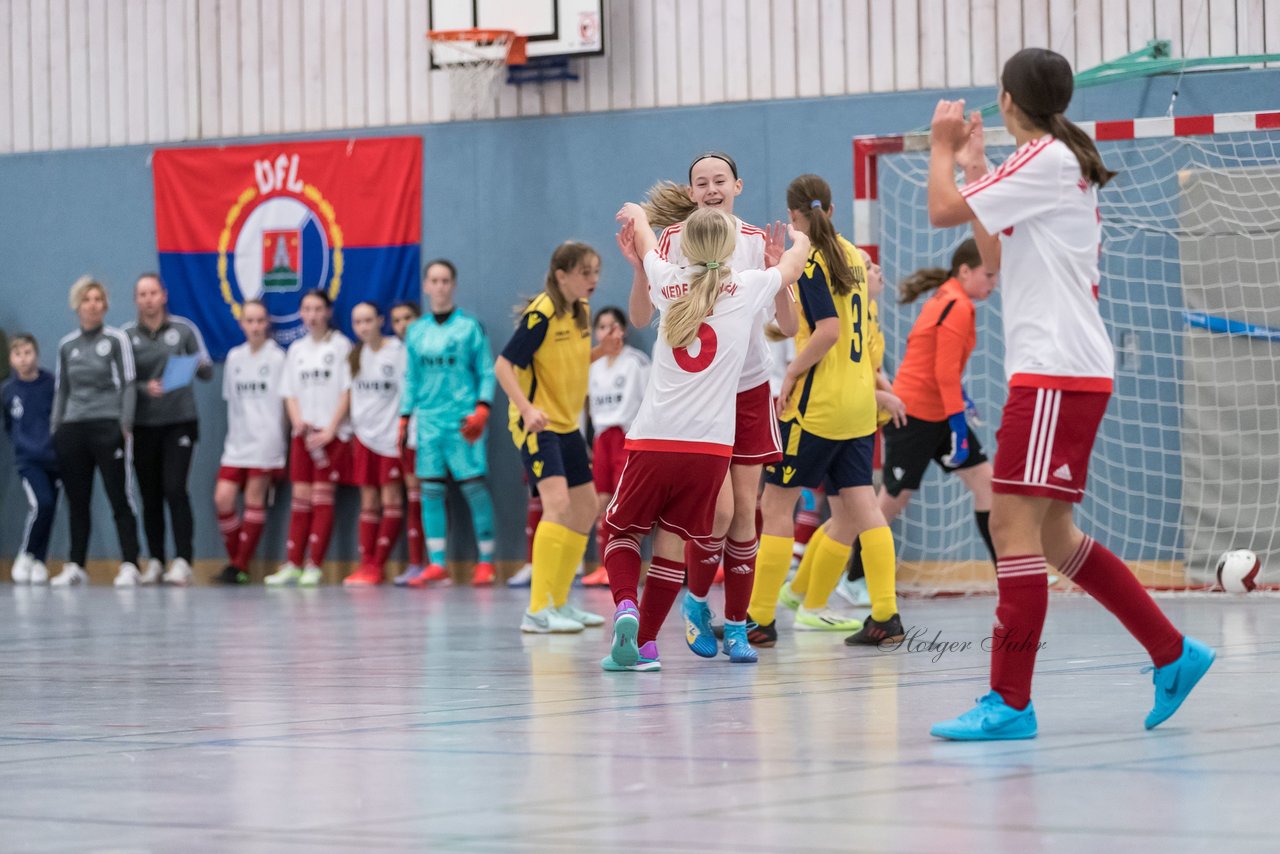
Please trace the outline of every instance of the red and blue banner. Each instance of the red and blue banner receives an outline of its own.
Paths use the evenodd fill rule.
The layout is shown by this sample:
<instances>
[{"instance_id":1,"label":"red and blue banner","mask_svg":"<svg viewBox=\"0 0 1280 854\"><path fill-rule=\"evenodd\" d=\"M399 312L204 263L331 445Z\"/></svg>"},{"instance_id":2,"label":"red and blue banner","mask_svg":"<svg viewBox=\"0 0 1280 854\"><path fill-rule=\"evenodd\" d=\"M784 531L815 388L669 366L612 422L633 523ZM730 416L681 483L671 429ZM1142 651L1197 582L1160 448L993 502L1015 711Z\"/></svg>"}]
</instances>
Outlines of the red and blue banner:
<instances>
[{"instance_id":1,"label":"red and blue banner","mask_svg":"<svg viewBox=\"0 0 1280 854\"><path fill-rule=\"evenodd\" d=\"M168 289L170 312L189 318L199 327L214 359L244 340L238 322L243 300L257 298L266 303L277 339L283 346L305 334L298 310L303 294L321 288L333 299L333 324L350 335L350 312L359 301L373 301L387 311L395 301L418 298L421 225L422 139L399 137L332 141L300 141L216 148L158 149L153 158L157 241L161 275Z\"/></svg>"}]
</instances>

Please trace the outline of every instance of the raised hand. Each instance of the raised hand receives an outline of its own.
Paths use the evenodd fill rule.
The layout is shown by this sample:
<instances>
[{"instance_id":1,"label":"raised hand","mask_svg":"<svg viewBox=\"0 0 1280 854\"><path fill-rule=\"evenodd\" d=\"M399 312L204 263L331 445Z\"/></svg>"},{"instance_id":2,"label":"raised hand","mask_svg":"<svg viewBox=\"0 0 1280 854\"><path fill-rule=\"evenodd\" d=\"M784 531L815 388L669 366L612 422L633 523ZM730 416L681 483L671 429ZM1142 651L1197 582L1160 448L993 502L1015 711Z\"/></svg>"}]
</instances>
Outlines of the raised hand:
<instances>
[{"instance_id":1,"label":"raised hand","mask_svg":"<svg viewBox=\"0 0 1280 854\"><path fill-rule=\"evenodd\" d=\"M941 147L956 153L967 143L970 129L964 115L964 100L951 101L943 99L938 102L930 127L931 145L936 148Z\"/></svg>"},{"instance_id":2,"label":"raised hand","mask_svg":"<svg viewBox=\"0 0 1280 854\"><path fill-rule=\"evenodd\" d=\"M968 136L963 146L957 150L957 163L966 170L980 167L985 174L986 168L985 141L984 128L981 112L977 111L972 111L969 116L968 129Z\"/></svg>"},{"instance_id":3,"label":"raised hand","mask_svg":"<svg viewBox=\"0 0 1280 854\"><path fill-rule=\"evenodd\" d=\"M641 260L637 254L634 241L636 230L635 220L630 218L623 218L620 212L619 218L622 224L615 236L621 253L627 262L637 269L641 268Z\"/></svg>"},{"instance_id":4,"label":"raised hand","mask_svg":"<svg viewBox=\"0 0 1280 854\"><path fill-rule=\"evenodd\" d=\"M777 265L785 249L785 236L789 227L784 225L780 220L765 226L765 268L769 269Z\"/></svg>"}]
</instances>

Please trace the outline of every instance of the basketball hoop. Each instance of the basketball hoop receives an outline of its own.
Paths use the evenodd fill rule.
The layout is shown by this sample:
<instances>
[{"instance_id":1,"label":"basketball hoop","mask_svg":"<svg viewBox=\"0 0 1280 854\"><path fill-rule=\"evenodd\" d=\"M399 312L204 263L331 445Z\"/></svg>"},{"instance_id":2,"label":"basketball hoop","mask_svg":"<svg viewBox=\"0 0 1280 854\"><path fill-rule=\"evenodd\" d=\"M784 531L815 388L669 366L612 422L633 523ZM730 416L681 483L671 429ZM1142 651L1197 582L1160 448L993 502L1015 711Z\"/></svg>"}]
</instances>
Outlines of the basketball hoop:
<instances>
[{"instance_id":1,"label":"basketball hoop","mask_svg":"<svg viewBox=\"0 0 1280 854\"><path fill-rule=\"evenodd\" d=\"M495 84L504 68L508 66L526 64L527 37L508 30L473 29L433 30L427 33L434 64L448 73L450 82L451 112L455 118L473 118L477 116L483 104L493 98Z\"/></svg>"}]
</instances>

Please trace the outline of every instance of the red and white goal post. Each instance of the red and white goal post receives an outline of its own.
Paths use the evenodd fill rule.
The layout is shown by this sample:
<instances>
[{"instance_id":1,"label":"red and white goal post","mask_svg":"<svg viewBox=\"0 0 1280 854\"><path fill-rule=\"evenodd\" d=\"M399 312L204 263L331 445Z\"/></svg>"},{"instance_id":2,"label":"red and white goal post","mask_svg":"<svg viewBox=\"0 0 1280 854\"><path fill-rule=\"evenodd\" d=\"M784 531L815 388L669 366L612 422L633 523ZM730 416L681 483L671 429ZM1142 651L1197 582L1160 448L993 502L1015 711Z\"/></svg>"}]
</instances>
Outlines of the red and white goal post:
<instances>
[{"instance_id":1,"label":"red and white goal post","mask_svg":"<svg viewBox=\"0 0 1280 854\"><path fill-rule=\"evenodd\" d=\"M1077 123L1097 142L1105 163L1120 174L1100 192L1103 235L1099 305L1117 352L1115 390L1092 457L1087 498L1076 516L1079 525L1122 557L1152 589L1195 590L1213 587L1218 556L1228 549L1250 548L1262 558L1264 587L1280 583L1280 111ZM968 228L936 229L928 224L925 185L930 141L927 132L854 138L854 242L882 263L887 283L880 309L891 369L901 358L918 305L896 305L897 282L919 267L947 267L954 247L968 235ZM971 497L957 478L943 477L934 467L897 526L902 580L908 589L963 591L993 587L993 572L973 523ZM978 343L966 370L966 387L985 423L975 428L986 449L992 449L1005 393L998 291L979 311ZM985 130L988 158L998 164L1013 150L1014 140L1002 126Z\"/></svg>"}]
</instances>

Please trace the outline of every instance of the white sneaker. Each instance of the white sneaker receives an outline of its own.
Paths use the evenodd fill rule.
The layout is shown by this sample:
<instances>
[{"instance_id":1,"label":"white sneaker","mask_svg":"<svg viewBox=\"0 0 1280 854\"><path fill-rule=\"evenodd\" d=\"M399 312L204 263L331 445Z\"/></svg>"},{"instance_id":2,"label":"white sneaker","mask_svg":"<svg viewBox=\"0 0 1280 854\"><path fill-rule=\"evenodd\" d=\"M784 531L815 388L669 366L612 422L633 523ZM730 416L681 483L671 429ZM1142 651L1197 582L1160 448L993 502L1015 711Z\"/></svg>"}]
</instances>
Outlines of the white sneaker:
<instances>
[{"instance_id":1,"label":"white sneaker","mask_svg":"<svg viewBox=\"0 0 1280 854\"><path fill-rule=\"evenodd\" d=\"M44 562L37 560L32 560L29 566L29 583L36 585L42 585L48 583L49 579L47 567Z\"/></svg>"},{"instance_id":2,"label":"white sneaker","mask_svg":"<svg viewBox=\"0 0 1280 854\"><path fill-rule=\"evenodd\" d=\"M604 617L577 607L571 603L567 602L555 611L561 616L579 623L586 627L595 627L603 625L605 621Z\"/></svg>"},{"instance_id":3,"label":"white sneaker","mask_svg":"<svg viewBox=\"0 0 1280 854\"><path fill-rule=\"evenodd\" d=\"M539 634L556 633L575 633L583 631L584 624L574 619L565 616L554 608L549 606L537 612L526 611L523 616L520 627L522 632Z\"/></svg>"},{"instance_id":4,"label":"white sneaker","mask_svg":"<svg viewBox=\"0 0 1280 854\"><path fill-rule=\"evenodd\" d=\"M297 583L299 586L312 587L320 585L323 581L323 570L318 566L312 563L308 563L302 571Z\"/></svg>"},{"instance_id":5,"label":"white sneaker","mask_svg":"<svg viewBox=\"0 0 1280 854\"><path fill-rule=\"evenodd\" d=\"M162 562L158 559L152 558L147 561L146 566L139 579L139 584L145 585L158 584L161 580L164 568Z\"/></svg>"},{"instance_id":6,"label":"white sneaker","mask_svg":"<svg viewBox=\"0 0 1280 854\"><path fill-rule=\"evenodd\" d=\"M137 586L140 580L141 576L137 567L133 562L123 562L120 566L117 574L113 582L115 587L132 587Z\"/></svg>"},{"instance_id":7,"label":"white sneaker","mask_svg":"<svg viewBox=\"0 0 1280 854\"><path fill-rule=\"evenodd\" d=\"M50 585L62 587L89 583L89 578L87 574L78 564L68 562L63 564L61 571L50 581Z\"/></svg>"},{"instance_id":8,"label":"white sneaker","mask_svg":"<svg viewBox=\"0 0 1280 854\"><path fill-rule=\"evenodd\" d=\"M11 570L11 576L13 583L18 584L28 583L30 580L30 571L33 560L29 554L24 552L18 555L13 562Z\"/></svg>"},{"instance_id":9,"label":"white sneaker","mask_svg":"<svg viewBox=\"0 0 1280 854\"><path fill-rule=\"evenodd\" d=\"M846 577L842 577L837 586L836 593L846 600L849 604L855 607L868 607L872 603L866 585L865 577L859 578L851 582Z\"/></svg>"},{"instance_id":10,"label":"white sneaker","mask_svg":"<svg viewBox=\"0 0 1280 854\"><path fill-rule=\"evenodd\" d=\"M264 579L265 586L284 586L296 584L301 577L302 571L299 567L290 562L286 562L277 569L277 571L268 575Z\"/></svg>"},{"instance_id":11,"label":"white sneaker","mask_svg":"<svg viewBox=\"0 0 1280 854\"><path fill-rule=\"evenodd\" d=\"M526 563L523 567L507 580L506 585L509 587L530 587L533 570L533 563Z\"/></svg>"},{"instance_id":12,"label":"white sneaker","mask_svg":"<svg viewBox=\"0 0 1280 854\"><path fill-rule=\"evenodd\" d=\"M166 583L181 586L185 586L191 584L193 579L193 573L192 568L187 560L181 558L177 558L171 562L168 569L163 575L163 581Z\"/></svg>"}]
</instances>

